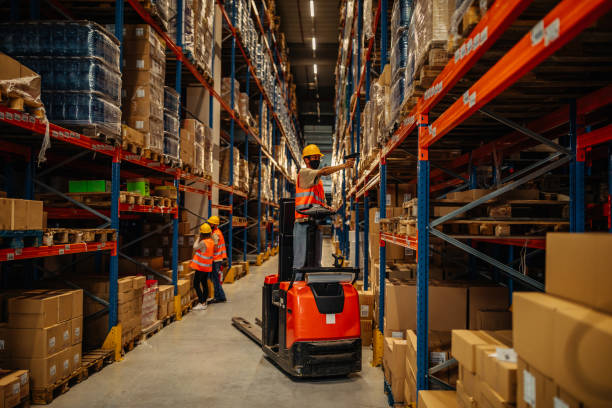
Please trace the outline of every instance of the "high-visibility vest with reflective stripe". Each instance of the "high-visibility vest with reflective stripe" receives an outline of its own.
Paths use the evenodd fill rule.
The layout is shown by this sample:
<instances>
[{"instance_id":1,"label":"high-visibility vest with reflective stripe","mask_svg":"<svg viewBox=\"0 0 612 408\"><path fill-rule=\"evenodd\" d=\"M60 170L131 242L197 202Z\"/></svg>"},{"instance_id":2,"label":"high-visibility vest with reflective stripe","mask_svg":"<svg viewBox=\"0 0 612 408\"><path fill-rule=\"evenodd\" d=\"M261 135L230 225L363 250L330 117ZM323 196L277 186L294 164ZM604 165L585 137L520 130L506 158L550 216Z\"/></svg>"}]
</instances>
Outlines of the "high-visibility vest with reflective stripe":
<instances>
[{"instance_id":1,"label":"high-visibility vest with reflective stripe","mask_svg":"<svg viewBox=\"0 0 612 408\"><path fill-rule=\"evenodd\" d=\"M303 210L307 209L312 205L318 205L325 206L325 195L322 181L319 178L319 182L310 188L301 188L299 182L300 178L298 174L298 182L296 183L295 206L295 220L300 219L307 218L307 216L299 213L297 210Z\"/></svg>"},{"instance_id":2,"label":"high-visibility vest with reflective stripe","mask_svg":"<svg viewBox=\"0 0 612 408\"><path fill-rule=\"evenodd\" d=\"M215 245L213 258L215 262L220 261L227 258L226 249L224 238L222 233L220 229L216 228L213 232L213 234L217 235L218 239L216 244Z\"/></svg>"},{"instance_id":3,"label":"high-visibility vest with reflective stripe","mask_svg":"<svg viewBox=\"0 0 612 408\"><path fill-rule=\"evenodd\" d=\"M205 244L205 250L200 249L196 250L190 264L190 267L195 270L206 272L212 272L212 268L214 249L215 245L213 240L210 238L208 238L203 241Z\"/></svg>"}]
</instances>

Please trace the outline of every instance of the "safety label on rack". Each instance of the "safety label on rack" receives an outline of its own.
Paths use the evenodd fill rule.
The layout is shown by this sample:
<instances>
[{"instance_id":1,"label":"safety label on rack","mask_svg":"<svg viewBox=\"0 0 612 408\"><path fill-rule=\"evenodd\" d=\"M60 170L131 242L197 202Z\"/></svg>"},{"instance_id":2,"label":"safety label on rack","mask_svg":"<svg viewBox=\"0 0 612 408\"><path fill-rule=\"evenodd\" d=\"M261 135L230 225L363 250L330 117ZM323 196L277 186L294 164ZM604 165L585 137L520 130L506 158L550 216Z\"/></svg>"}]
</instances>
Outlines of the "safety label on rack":
<instances>
[{"instance_id":1,"label":"safety label on rack","mask_svg":"<svg viewBox=\"0 0 612 408\"><path fill-rule=\"evenodd\" d=\"M335 314L326 314L326 324L334 324L336 323Z\"/></svg>"},{"instance_id":2,"label":"safety label on rack","mask_svg":"<svg viewBox=\"0 0 612 408\"><path fill-rule=\"evenodd\" d=\"M488 26L485 26L482 31L478 33L472 38L470 38L461 45L455 52L454 57L455 63L457 63L472 52L485 43L488 37Z\"/></svg>"}]
</instances>

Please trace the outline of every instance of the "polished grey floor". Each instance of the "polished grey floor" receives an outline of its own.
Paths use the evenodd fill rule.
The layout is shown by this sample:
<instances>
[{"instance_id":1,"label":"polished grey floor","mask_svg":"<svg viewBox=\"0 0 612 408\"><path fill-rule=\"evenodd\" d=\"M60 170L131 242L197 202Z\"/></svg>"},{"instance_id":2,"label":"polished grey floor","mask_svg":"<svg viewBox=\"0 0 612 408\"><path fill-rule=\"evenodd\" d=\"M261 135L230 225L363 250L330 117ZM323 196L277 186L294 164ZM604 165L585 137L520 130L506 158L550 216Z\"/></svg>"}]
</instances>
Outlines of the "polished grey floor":
<instances>
[{"instance_id":1,"label":"polished grey floor","mask_svg":"<svg viewBox=\"0 0 612 408\"><path fill-rule=\"evenodd\" d=\"M250 340L230 325L231 316L242 316L252 321L261 314L260 288L265 275L277 272L277 258L273 257L260 267L251 267L251 274L231 285L224 285L231 303L211 305L206 311L194 311L185 316L183 320L172 324L127 354L122 362L112 364L56 399L50 406L55 407L262 407L349 407L353 408L386 406L381 369L370 367L371 349L363 348L362 372L349 378L317 381L294 381L282 373L263 356L261 350ZM325 242L323 255L324 263L331 263L329 243Z\"/></svg>"}]
</instances>

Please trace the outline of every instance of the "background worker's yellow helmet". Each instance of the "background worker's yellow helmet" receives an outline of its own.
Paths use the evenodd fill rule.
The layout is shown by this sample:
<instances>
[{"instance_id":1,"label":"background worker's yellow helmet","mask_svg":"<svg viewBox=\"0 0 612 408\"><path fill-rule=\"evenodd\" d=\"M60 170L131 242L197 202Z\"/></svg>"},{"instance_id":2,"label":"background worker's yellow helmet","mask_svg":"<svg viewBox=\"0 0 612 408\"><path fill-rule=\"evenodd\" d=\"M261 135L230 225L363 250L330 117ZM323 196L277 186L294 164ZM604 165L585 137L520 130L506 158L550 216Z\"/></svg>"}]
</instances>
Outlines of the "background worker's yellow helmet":
<instances>
[{"instance_id":1,"label":"background worker's yellow helmet","mask_svg":"<svg viewBox=\"0 0 612 408\"><path fill-rule=\"evenodd\" d=\"M215 225L219 225L220 221L220 220L218 216L212 216L207 220L208 224Z\"/></svg>"},{"instance_id":2,"label":"background worker's yellow helmet","mask_svg":"<svg viewBox=\"0 0 612 408\"><path fill-rule=\"evenodd\" d=\"M200 227L200 233L204 234L208 234L212 232L212 230L209 224L207 223L203 223Z\"/></svg>"},{"instance_id":3,"label":"background worker's yellow helmet","mask_svg":"<svg viewBox=\"0 0 612 408\"><path fill-rule=\"evenodd\" d=\"M306 146L303 150L302 158L303 157L305 157L314 155L318 155L322 157L324 156L316 144L311 144Z\"/></svg>"}]
</instances>

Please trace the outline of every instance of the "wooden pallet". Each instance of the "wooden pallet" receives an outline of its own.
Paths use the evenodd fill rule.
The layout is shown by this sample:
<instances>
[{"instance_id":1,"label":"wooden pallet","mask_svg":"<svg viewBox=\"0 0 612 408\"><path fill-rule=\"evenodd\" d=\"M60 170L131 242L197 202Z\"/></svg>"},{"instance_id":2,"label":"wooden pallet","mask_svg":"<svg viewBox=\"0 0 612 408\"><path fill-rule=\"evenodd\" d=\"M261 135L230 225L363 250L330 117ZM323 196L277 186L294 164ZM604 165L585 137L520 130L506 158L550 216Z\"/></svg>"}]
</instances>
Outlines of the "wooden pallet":
<instances>
[{"instance_id":1,"label":"wooden pallet","mask_svg":"<svg viewBox=\"0 0 612 408\"><path fill-rule=\"evenodd\" d=\"M155 322L145 328L142 329L140 334L138 335L136 339L136 343L139 344L143 342L152 336L158 333L164 327L161 320L156 320Z\"/></svg>"},{"instance_id":2,"label":"wooden pallet","mask_svg":"<svg viewBox=\"0 0 612 408\"><path fill-rule=\"evenodd\" d=\"M116 230L110 229L81 229L59 228L44 229L42 241L44 245L49 246L53 245L70 244L82 243L115 241L117 237Z\"/></svg>"},{"instance_id":3,"label":"wooden pallet","mask_svg":"<svg viewBox=\"0 0 612 408\"><path fill-rule=\"evenodd\" d=\"M141 155L143 158L158 162L161 162L162 154L159 152L150 149L144 148L146 149L142 149Z\"/></svg>"},{"instance_id":4,"label":"wooden pallet","mask_svg":"<svg viewBox=\"0 0 612 408\"><path fill-rule=\"evenodd\" d=\"M42 230L0 230L0 248L12 248L14 249L28 247L37 247L43 244L43 234Z\"/></svg>"},{"instance_id":5,"label":"wooden pallet","mask_svg":"<svg viewBox=\"0 0 612 408\"><path fill-rule=\"evenodd\" d=\"M163 163L170 166L174 168L181 168L181 160L175 157L173 157L169 155L163 154L162 157L162 163Z\"/></svg>"},{"instance_id":6,"label":"wooden pallet","mask_svg":"<svg viewBox=\"0 0 612 408\"><path fill-rule=\"evenodd\" d=\"M88 378L91 375L102 370L105 366L114 362L114 350L99 349L95 349L90 351L83 355L81 368L83 372L83 380Z\"/></svg>"},{"instance_id":7,"label":"wooden pallet","mask_svg":"<svg viewBox=\"0 0 612 408\"><path fill-rule=\"evenodd\" d=\"M31 389L31 402L34 404L44 405L49 404L57 397L67 392L72 387L81 382L85 378L82 370L80 367L67 377L45 388L39 389Z\"/></svg>"},{"instance_id":8,"label":"wooden pallet","mask_svg":"<svg viewBox=\"0 0 612 408\"><path fill-rule=\"evenodd\" d=\"M176 314L171 314L162 319L161 318L162 326L165 327L176 321Z\"/></svg>"},{"instance_id":9,"label":"wooden pallet","mask_svg":"<svg viewBox=\"0 0 612 408\"><path fill-rule=\"evenodd\" d=\"M40 119L45 118L45 111L42 102L38 101L19 92L13 92L13 91L6 93L3 90L0 94L0 104L19 111L26 112Z\"/></svg>"},{"instance_id":10,"label":"wooden pallet","mask_svg":"<svg viewBox=\"0 0 612 408\"><path fill-rule=\"evenodd\" d=\"M123 140L122 143L122 149L136 155L141 155L142 150L142 146L140 146L136 144L131 142L127 142Z\"/></svg>"}]
</instances>

